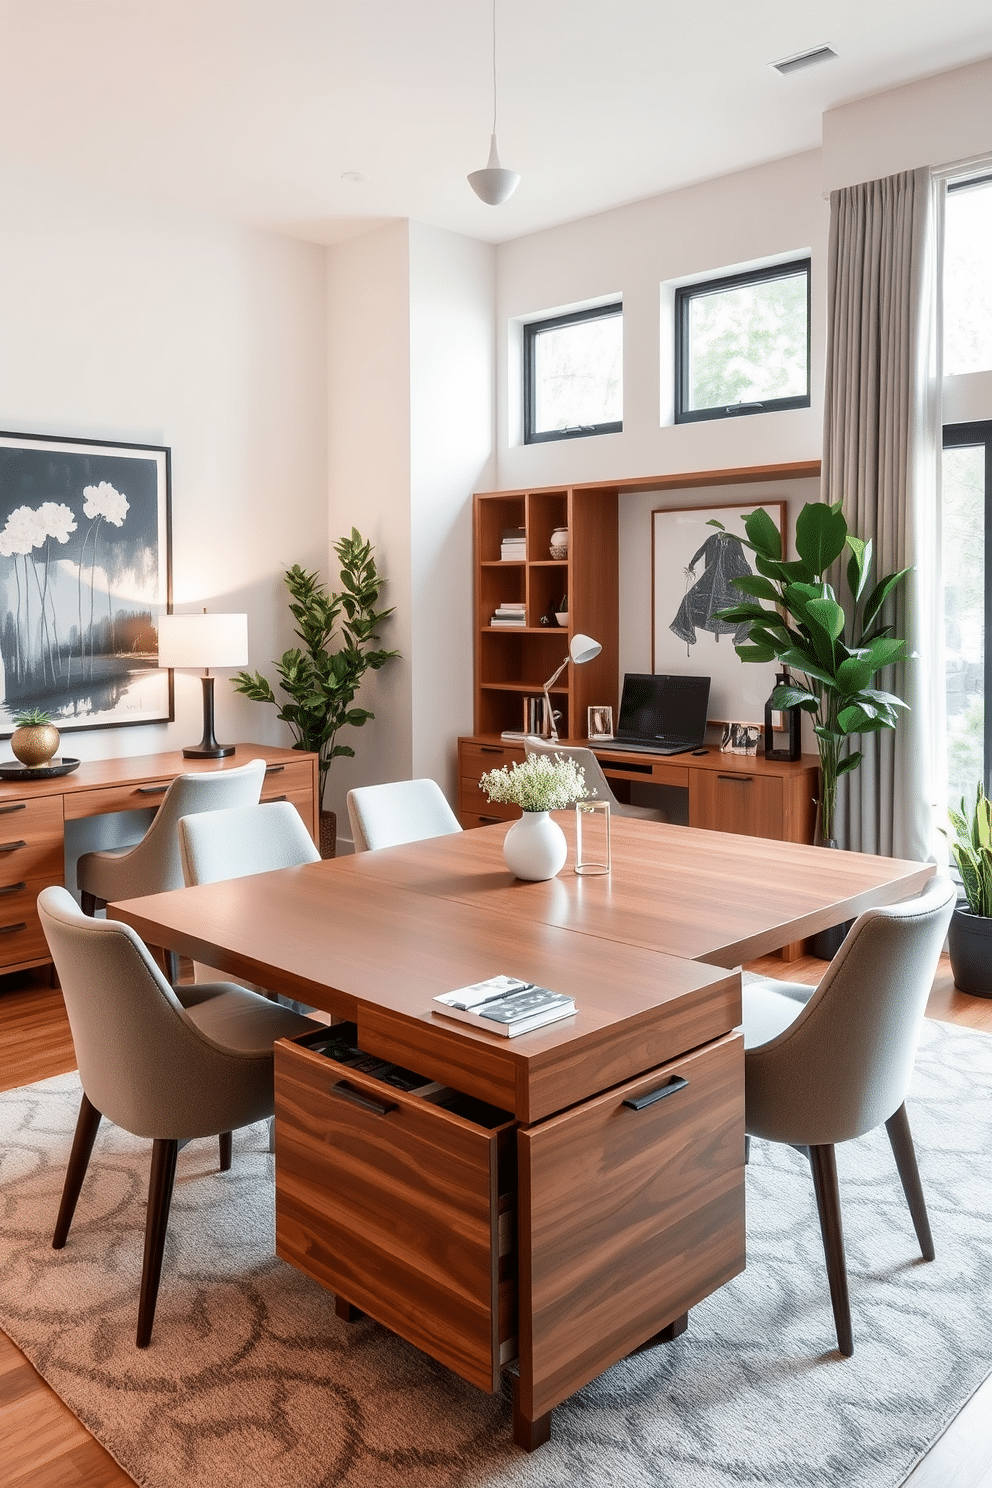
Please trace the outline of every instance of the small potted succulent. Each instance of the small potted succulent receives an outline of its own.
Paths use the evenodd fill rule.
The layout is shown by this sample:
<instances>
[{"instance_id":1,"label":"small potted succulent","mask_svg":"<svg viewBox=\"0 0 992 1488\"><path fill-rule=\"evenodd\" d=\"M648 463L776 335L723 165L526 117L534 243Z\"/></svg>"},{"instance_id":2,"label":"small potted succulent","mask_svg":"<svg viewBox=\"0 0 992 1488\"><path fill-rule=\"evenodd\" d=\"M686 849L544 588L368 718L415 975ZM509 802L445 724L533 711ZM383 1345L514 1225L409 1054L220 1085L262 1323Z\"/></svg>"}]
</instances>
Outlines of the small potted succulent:
<instances>
[{"instance_id":1,"label":"small potted succulent","mask_svg":"<svg viewBox=\"0 0 992 1488\"><path fill-rule=\"evenodd\" d=\"M27 768L39 768L48 764L57 752L60 744L60 733L52 723L49 713L40 709L18 711L14 716L15 730L11 738L11 749L16 758Z\"/></svg>"},{"instance_id":2,"label":"small potted succulent","mask_svg":"<svg viewBox=\"0 0 992 1488\"><path fill-rule=\"evenodd\" d=\"M503 851L508 868L519 878L534 881L551 879L562 869L567 855L567 843L560 826L549 815L550 811L563 809L594 794L586 787L584 770L575 760L564 756L530 755L524 761L484 773L479 783L490 802L520 806L523 816L511 824L504 840Z\"/></svg>"},{"instance_id":3,"label":"small potted succulent","mask_svg":"<svg viewBox=\"0 0 992 1488\"><path fill-rule=\"evenodd\" d=\"M963 798L960 812L951 809L948 814L957 839L950 842L951 851L961 876L968 906L960 904L956 907L949 929L948 945L955 987L976 996L992 997L992 803L986 795L983 785L978 784L974 808L970 813Z\"/></svg>"}]
</instances>

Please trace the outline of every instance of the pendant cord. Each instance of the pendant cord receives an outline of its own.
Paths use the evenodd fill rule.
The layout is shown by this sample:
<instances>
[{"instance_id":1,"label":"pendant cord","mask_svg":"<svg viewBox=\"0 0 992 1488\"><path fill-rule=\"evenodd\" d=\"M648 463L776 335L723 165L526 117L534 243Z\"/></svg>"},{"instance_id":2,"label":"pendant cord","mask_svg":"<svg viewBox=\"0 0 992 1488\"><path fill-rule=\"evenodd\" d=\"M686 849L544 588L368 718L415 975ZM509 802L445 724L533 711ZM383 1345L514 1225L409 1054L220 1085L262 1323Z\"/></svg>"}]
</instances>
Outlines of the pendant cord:
<instances>
[{"instance_id":1,"label":"pendant cord","mask_svg":"<svg viewBox=\"0 0 992 1488\"><path fill-rule=\"evenodd\" d=\"M497 88L496 65L496 0L493 0L492 7L492 63L493 85L493 122L492 133L495 137L497 131Z\"/></svg>"}]
</instances>

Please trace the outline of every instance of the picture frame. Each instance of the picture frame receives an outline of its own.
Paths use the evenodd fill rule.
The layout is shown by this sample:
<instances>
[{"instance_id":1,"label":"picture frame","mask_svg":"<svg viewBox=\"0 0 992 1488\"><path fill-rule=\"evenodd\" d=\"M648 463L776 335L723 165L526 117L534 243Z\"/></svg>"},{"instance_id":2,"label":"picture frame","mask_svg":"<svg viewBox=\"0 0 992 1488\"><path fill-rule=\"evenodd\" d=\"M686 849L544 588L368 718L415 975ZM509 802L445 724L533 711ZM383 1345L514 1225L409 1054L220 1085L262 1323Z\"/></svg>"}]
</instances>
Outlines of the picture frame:
<instances>
[{"instance_id":1,"label":"picture frame","mask_svg":"<svg viewBox=\"0 0 992 1488\"><path fill-rule=\"evenodd\" d=\"M613 710L611 705L592 705L587 708L587 737L591 740L611 739L614 733L613 722Z\"/></svg>"},{"instance_id":2,"label":"picture frame","mask_svg":"<svg viewBox=\"0 0 992 1488\"><path fill-rule=\"evenodd\" d=\"M748 550L731 539L745 536L744 518L759 507L767 511L785 541L786 503L782 499L766 500L759 493L751 503L689 508L657 508L652 511L652 671L710 676L711 682L708 711L709 721L762 723L765 703L775 684L776 664L743 664L734 649L735 637L744 638L747 629L712 620L713 611L741 602L745 598L730 582L733 577L754 571Z\"/></svg>"},{"instance_id":3,"label":"picture frame","mask_svg":"<svg viewBox=\"0 0 992 1488\"><path fill-rule=\"evenodd\" d=\"M758 725L729 721L724 724L720 747L721 752L753 756L757 755L761 729Z\"/></svg>"},{"instance_id":4,"label":"picture frame","mask_svg":"<svg viewBox=\"0 0 992 1488\"><path fill-rule=\"evenodd\" d=\"M83 438L0 432L0 738L11 737L16 714L29 709L43 709L61 732L168 722L174 718L172 673L158 666L158 617L171 607L171 461L168 447Z\"/></svg>"}]
</instances>

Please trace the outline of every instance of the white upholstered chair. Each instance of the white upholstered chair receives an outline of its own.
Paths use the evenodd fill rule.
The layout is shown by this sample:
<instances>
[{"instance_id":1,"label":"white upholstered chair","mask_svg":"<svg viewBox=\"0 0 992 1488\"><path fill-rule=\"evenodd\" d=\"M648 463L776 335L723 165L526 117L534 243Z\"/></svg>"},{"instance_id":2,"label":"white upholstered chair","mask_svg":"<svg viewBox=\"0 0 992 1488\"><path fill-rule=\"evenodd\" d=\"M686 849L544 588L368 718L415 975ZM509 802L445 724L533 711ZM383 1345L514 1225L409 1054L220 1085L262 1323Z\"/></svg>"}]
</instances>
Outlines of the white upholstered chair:
<instances>
[{"instance_id":1,"label":"white upholstered chair","mask_svg":"<svg viewBox=\"0 0 992 1488\"><path fill-rule=\"evenodd\" d=\"M357 788L348 792L347 803L355 853L373 850L460 832L462 828L437 783L431 779L417 779Z\"/></svg>"},{"instance_id":2,"label":"white upholstered chair","mask_svg":"<svg viewBox=\"0 0 992 1488\"><path fill-rule=\"evenodd\" d=\"M854 1351L834 1145L858 1137L884 1122L923 1256L933 1260L934 1248L905 1103L923 1016L957 894L947 878L939 878L916 900L867 911L859 916L817 987L769 980L746 981L743 990L747 1135L793 1145L808 1152L820 1221L839 1350L847 1356Z\"/></svg>"},{"instance_id":3,"label":"white upholstered chair","mask_svg":"<svg viewBox=\"0 0 992 1488\"><path fill-rule=\"evenodd\" d=\"M67 890L51 886L40 893L37 909L60 980L75 1048L83 1094L53 1239L53 1248L64 1247L102 1115L124 1129L153 1143L136 1342L142 1348L151 1340L178 1149L192 1138L220 1136L220 1169L230 1168L232 1130L270 1117L273 1110L273 1044L276 1039L295 1036L316 1026L310 1020L229 982L172 989L135 932L123 923L84 916Z\"/></svg>"},{"instance_id":4,"label":"white upholstered chair","mask_svg":"<svg viewBox=\"0 0 992 1488\"><path fill-rule=\"evenodd\" d=\"M553 743L538 736L527 735L524 740L525 755L558 755L575 760L583 769L587 786L597 800L609 802L611 813L616 815L658 821L668 821L667 813L663 809L634 805L620 801L616 798L597 758L592 750L581 746L571 746L560 743Z\"/></svg>"}]
</instances>

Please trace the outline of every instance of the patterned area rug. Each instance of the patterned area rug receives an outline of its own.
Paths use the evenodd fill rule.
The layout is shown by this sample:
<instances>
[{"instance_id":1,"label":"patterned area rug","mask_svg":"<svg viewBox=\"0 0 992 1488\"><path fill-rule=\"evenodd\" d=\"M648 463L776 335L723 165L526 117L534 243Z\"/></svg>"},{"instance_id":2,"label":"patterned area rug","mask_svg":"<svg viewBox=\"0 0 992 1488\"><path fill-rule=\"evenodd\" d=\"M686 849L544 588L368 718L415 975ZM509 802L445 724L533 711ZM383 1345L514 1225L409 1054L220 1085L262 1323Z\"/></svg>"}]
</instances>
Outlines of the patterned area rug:
<instances>
[{"instance_id":1,"label":"patterned area rug","mask_svg":"<svg viewBox=\"0 0 992 1488\"><path fill-rule=\"evenodd\" d=\"M196 1142L182 1152L152 1347L133 1347L149 1146L109 1126L102 1130L67 1248L54 1253L49 1242L79 1097L75 1076L64 1076L0 1096L0 1322L65 1401L139 1483L155 1488L466 1488L733 1488L764 1483L789 1488L895 1488L992 1368L992 1181L992 1038L948 1025L927 1024L909 1107L938 1251L936 1263L922 1264L883 1131L838 1151L857 1350L846 1362L837 1352L808 1168L792 1150L754 1142L748 1177L749 1263L745 1273L691 1313L689 1332L677 1341L617 1365L555 1412L552 1442L529 1458L509 1441L509 1399L481 1394L369 1320L350 1326L336 1320L329 1295L272 1256L272 1171L262 1126L236 1136L234 1170L219 1175L214 1142Z\"/></svg>"}]
</instances>

